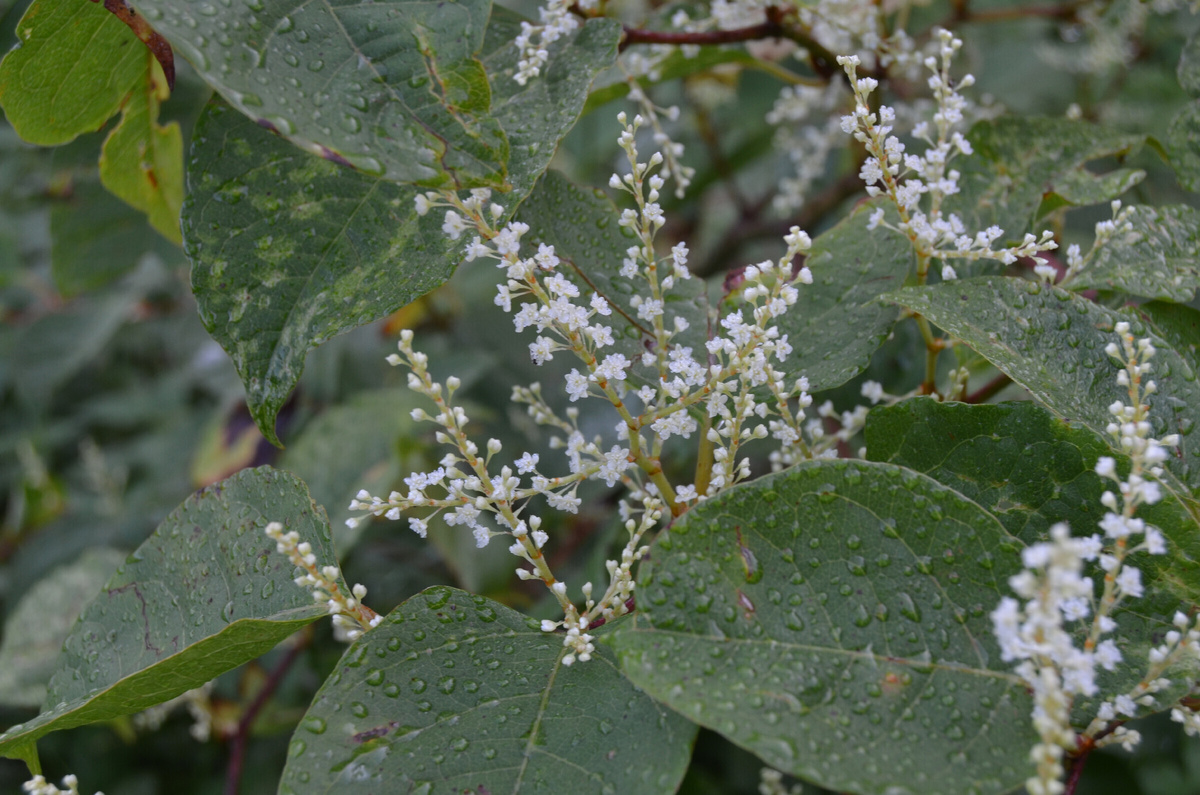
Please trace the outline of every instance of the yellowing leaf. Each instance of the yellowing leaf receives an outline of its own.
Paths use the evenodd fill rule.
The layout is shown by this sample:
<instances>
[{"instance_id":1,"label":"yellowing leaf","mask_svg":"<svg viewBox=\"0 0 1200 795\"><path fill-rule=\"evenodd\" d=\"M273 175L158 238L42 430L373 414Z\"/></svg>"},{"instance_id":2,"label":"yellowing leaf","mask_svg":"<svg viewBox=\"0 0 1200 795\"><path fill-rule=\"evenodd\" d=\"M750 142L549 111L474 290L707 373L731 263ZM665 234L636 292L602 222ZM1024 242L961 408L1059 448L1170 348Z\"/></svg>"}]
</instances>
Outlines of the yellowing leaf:
<instances>
[{"instance_id":1,"label":"yellowing leaf","mask_svg":"<svg viewBox=\"0 0 1200 795\"><path fill-rule=\"evenodd\" d=\"M146 213L155 229L176 244L182 241L179 218L183 197L182 137L178 123L159 125L158 117L160 103L170 95L166 79L159 63L148 49L143 49L143 70L124 105L121 123L108 135L100 159L100 176L105 187L130 205Z\"/></svg>"}]
</instances>

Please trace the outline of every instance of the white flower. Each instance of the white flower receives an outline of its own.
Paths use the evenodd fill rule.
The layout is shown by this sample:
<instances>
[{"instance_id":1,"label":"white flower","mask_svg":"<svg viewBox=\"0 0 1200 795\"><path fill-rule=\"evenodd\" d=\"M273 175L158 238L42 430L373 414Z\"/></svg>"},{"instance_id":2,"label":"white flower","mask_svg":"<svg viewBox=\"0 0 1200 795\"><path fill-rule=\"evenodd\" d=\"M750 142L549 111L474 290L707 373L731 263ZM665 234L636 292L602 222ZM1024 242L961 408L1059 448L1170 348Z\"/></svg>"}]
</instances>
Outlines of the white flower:
<instances>
[{"instance_id":1,"label":"white flower","mask_svg":"<svg viewBox=\"0 0 1200 795\"><path fill-rule=\"evenodd\" d=\"M621 382L626 379L626 370L631 366L631 362L622 354L614 353L606 356L603 361L598 364L592 376L592 380L598 381L603 379Z\"/></svg>"},{"instance_id":2,"label":"white flower","mask_svg":"<svg viewBox=\"0 0 1200 795\"><path fill-rule=\"evenodd\" d=\"M572 403L587 396L589 385L589 378L581 373L576 369L573 369L566 377L566 390Z\"/></svg>"},{"instance_id":3,"label":"white flower","mask_svg":"<svg viewBox=\"0 0 1200 795\"><path fill-rule=\"evenodd\" d=\"M598 472L599 476L605 480L607 486L612 487L630 465L628 458L630 450L614 445L609 452L602 455L601 465Z\"/></svg>"}]
</instances>

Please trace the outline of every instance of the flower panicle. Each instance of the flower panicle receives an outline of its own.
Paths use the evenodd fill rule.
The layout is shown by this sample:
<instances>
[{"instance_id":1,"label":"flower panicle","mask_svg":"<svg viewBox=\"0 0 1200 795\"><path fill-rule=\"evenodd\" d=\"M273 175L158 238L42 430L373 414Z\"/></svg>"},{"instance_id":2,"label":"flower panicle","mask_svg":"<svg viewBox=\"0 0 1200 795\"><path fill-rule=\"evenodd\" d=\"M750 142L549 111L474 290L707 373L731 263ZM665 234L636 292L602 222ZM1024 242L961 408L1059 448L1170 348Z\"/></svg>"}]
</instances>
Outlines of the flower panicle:
<instances>
[{"instance_id":1,"label":"flower panicle","mask_svg":"<svg viewBox=\"0 0 1200 795\"><path fill-rule=\"evenodd\" d=\"M1141 571L1131 561L1133 553L1166 554L1163 532L1134 515L1139 509L1163 499L1159 483L1168 449L1179 443L1176 435L1153 439L1148 399L1157 389L1148 377L1155 348L1150 338L1135 339L1127 322L1115 324L1118 340L1106 346L1106 352L1119 366L1115 382L1128 391L1128 402L1116 401L1108 408L1114 419L1107 429L1115 446L1130 458L1128 474L1121 476L1115 457L1101 456L1094 467L1096 475L1115 484L1100 497L1106 512L1098 523L1102 533L1074 537L1065 522L1052 526L1049 540L1026 547L1022 554L1023 570L1008 581L1018 598L1004 597L991 615L1003 661L1017 662L1016 671L1031 688L1034 698L1033 724L1041 739L1030 752L1037 773L1025 783L1029 793L1062 793L1063 755L1076 750L1079 739L1069 720L1074 697L1100 694L1099 671L1114 671L1125 657L1113 634L1118 627L1113 614L1120 605L1145 594ZM1184 661L1200 662L1200 626L1182 613L1176 613L1163 641L1148 652L1146 675L1129 691L1101 701L1096 715L1081 736L1131 748L1141 739L1136 731L1112 722L1138 716L1140 707L1157 705L1156 696L1172 684L1165 674ZM1177 707L1171 715L1190 731L1200 731L1200 723L1192 711ZM1096 563L1103 573L1101 593L1096 595L1094 581L1086 569Z\"/></svg>"},{"instance_id":2,"label":"flower panicle","mask_svg":"<svg viewBox=\"0 0 1200 795\"><path fill-rule=\"evenodd\" d=\"M949 166L956 156L973 154L973 147L960 130L968 102L958 91L974 85L974 77L969 74L953 81L949 70L963 42L945 29L937 29L937 54L926 57L923 63L930 73L927 83L933 93L936 107L931 123L922 121L913 128L913 136L927 145L923 154L907 153L905 144L893 133L897 118L896 109L885 104L872 111L869 97L880 85L874 77L858 77L859 56L841 56L837 59L851 82L855 105L853 112L841 117L841 130L865 145L868 155L860 171L869 197L887 196L900 218L895 225L888 221L884 207L876 207L869 219L868 228L883 226L895 229L910 238L920 257L922 281L930 258L942 261L941 277L945 280L958 278L951 260L971 262L983 259L995 260L1007 265L1023 258L1031 258L1040 276L1057 273L1041 254L1057 248L1053 233L1047 229L1040 236L1029 233L1018 243L998 248L993 245L1004 237L1004 230L994 225L982 231L969 231L959 215L942 211L943 200L958 193L961 173Z\"/></svg>"},{"instance_id":3,"label":"flower panicle","mask_svg":"<svg viewBox=\"0 0 1200 795\"><path fill-rule=\"evenodd\" d=\"M688 345L689 320L672 310L672 293L693 278L688 268L689 249L682 241L660 256L655 240L666 219L659 201L664 184L662 153L641 156L636 135L646 119L621 113L619 144L628 158L629 172L611 176L610 187L628 194L633 204L622 212L618 223L634 234L619 275L637 286L620 310L588 283L579 284L554 246L541 242L535 252L523 241L530 227L508 219L485 188L464 195L429 192L416 197L418 214L444 207L443 233L451 240L465 239L465 259L494 262L504 275L493 302L511 317L515 331L535 333L529 355L539 366L565 352L578 363L565 377L565 393L571 405L561 415L544 398L541 383L514 387L512 398L538 424L552 428L551 448L564 451L567 472L551 477L539 455L528 451L505 463L499 460L503 445L495 438L482 447L470 438L468 412L453 399L461 384L455 377L439 383L430 376L427 356L414 348L412 331L403 331L389 363L408 369L407 385L435 406L412 410L413 421L433 423L436 441L451 448L435 469L405 477L406 490L379 496L361 490L350 509L394 520L406 517L412 530L424 537L433 518L472 529L479 547L498 535L511 537L509 552L522 560L517 577L542 581L562 607L564 618L545 627L566 630L567 661L586 661L592 654L589 626L621 615L634 598L633 566L646 552L642 538L663 519L749 476L749 462L738 455L741 444L770 435L785 444L793 457L813 457L802 438L816 436L804 413L811 402L807 379L789 377L784 365L793 349L778 323L814 277L802 260L813 244L808 234L793 226L785 236L783 256L746 267L717 337ZM549 538L540 516L530 512L531 499L543 497L551 510L576 514L581 503L578 487L588 479L630 489L622 514L630 537L619 558L608 562L609 585L597 600L587 583L582 611L569 597L566 585L555 577L541 549ZM675 437L688 439L700 432L712 448L711 472L695 483L671 484L660 460L664 444ZM605 401L617 415L615 442L581 433L577 403L586 399ZM642 331L646 350L634 356L617 344L624 333L613 328L620 315ZM649 371L634 388L637 369ZM846 425L862 425L857 413ZM362 515L347 521L356 527Z\"/></svg>"}]
</instances>

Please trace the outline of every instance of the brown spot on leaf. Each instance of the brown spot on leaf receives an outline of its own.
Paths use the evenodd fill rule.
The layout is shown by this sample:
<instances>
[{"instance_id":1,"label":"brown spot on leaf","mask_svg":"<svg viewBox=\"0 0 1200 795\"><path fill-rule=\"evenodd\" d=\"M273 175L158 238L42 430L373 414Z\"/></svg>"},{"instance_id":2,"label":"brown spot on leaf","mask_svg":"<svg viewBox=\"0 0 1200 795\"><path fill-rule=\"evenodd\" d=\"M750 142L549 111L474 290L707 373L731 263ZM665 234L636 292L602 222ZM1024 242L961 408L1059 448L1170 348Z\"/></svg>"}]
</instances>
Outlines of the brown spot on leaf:
<instances>
[{"instance_id":1,"label":"brown spot on leaf","mask_svg":"<svg viewBox=\"0 0 1200 795\"><path fill-rule=\"evenodd\" d=\"M353 735L352 740L356 743L364 743L370 740L385 736L399 726L398 722L394 721L389 721L388 723Z\"/></svg>"}]
</instances>

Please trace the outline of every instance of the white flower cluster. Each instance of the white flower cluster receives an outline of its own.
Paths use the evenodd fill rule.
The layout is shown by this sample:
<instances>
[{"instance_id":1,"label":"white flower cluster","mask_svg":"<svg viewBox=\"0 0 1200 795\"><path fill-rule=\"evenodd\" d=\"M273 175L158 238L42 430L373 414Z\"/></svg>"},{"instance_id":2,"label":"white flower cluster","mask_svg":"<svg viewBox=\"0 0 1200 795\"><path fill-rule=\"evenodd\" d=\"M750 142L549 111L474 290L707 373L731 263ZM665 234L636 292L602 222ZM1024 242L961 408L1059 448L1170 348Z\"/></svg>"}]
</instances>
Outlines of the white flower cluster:
<instances>
[{"instance_id":1,"label":"white flower cluster","mask_svg":"<svg viewBox=\"0 0 1200 795\"><path fill-rule=\"evenodd\" d=\"M917 124L912 134L928 145L923 155L906 153L906 146L892 133L897 111L881 104L877 113L870 108L869 96L878 86L877 79L857 77L858 56L839 56L839 60L851 82L855 99L855 112L841 118L841 129L865 145L868 155L859 173L870 196L886 195L896 207L900 219L897 227L886 222L884 208L879 208L871 215L870 228L882 225L897 229L911 240L919 257L919 277L923 282L930 258L942 261L942 279L957 279L957 273L948 260L974 261L989 258L1009 265L1026 256L1043 266L1046 260L1037 254L1058 248L1051 231L1044 231L1040 237L1027 233L1021 243L995 250L992 245L1005 234L996 226L971 234L957 215L941 210L944 199L958 192L959 171L948 167L957 154L972 155L971 145L957 128L961 126L966 100L956 90L974 85L974 77L966 74L954 85L949 72L955 54L963 42L944 29L938 29L939 55L926 57L925 65L931 73L928 82L937 106L932 123ZM926 196L928 211L921 209Z\"/></svg>"},{"instance_id":2,"label":"white flower cluster","mask_svg":"<svg viewBox=\"0 0 1200 795\"><path fill-rule=\"evenodd\" d=\"M362 603L367 593L365 586L356 583L352 588L352 595L348 596L342 593L337 581L341 574L339 567L331 565L318 568L316 557L309 542L301 542L296 531L284 532L282 523L270 522L265 529L266 535L277 543L277 552L288 556L294 565L305 571L293 580L297 585L310 591L315 602L324 603L333 619L336 636L347 641L354 641L366 631L378 625L384 618Z\"/></svg>"},{"instance_id":3,"label":"white flower cluster","mask_svg":"<svg viewBox=\"0 0 1200 795\"><path fill-rule=\"evenodd\" d=\"M22 785L22 791L31 795L79 795L77 777L72 774L64 777L61 782L64 789L60 789L46 780L40 773ZM95 795L104 795L100 791Z\"/></svg>"},{"instance_id":4,"label":"white flower cluster","mask_svg":"<svg viewBox=\"0 0 1200 795\"><path fill-rule=\"evenodd\" d=\"M521 22L521 31L514 43L521 53L514 79L520 85L526 85L529 80L538 76L549 57L548 46L561 37L567 35L579 27L579 23L570 10L572 4L564 0L549 0L545 6L539 8L540 25L534 25L527 22ZM590 4L586 2L580 2L581 7Z\"/></svg>"},{"instance_id":5,"label":"white flower cluster","mask_svg":"<svg viewBox=\"0 0 1200 795\"><path fill-rule=\"evenodd\" d=\"M1092 76L1102 75L1115 68L1124 69L1137 58L1142 48L1142 40L1151 14L1169 14L1187 5L1179 0L1116 0L1091 0L1079 3L1074 10L1071 24L1063 26L1060 43L1042 42L1035 49L1048 68L1061 73ZM1196 3L1190 3L1194 12Z\"/></svg>"},{"instance_id":6,"label":"white flower cluster","mask_svg":"<svg viewBox=\"0 0 1200 795\"><path fill-rule=\"evenodd\" d=\"M1016 670L1029 685L1034 695L1033 724L1042 741L1030 751L1038 773L1025 783L1030 795L1055 795L1064 791L1062 756L1077 747L1078 740L1069 720L1074 696L1098 694L1097 668L1112 672L1124 657L1110 634L1117 628L1112 613L1123 601L1144 595L1141 571L1128 561L1132 553L1165 554L1167 545L1161 531L1134 516L1139 507L1159 502L1162 493L1156 479L1161 476L1167 448L1178 444L1178 436L1152 439L1147 398L1155 392L1154 381L1142 378L1150 371L1154 347L1147 338L1135 342L1128 323L1119 322L1115 329L1121 340L1105 349L1121 365L1116 382L1128 389L1131 403L1115 402L1109 409L1114 418L1107 430L1131 461L1129 474L1122 480L1113 457L1100 457L1094 471L1117 486L1100 497L1106 512L1099 524L1104 533L1072 538L1069 527L1061 522L1050 529L1050 541L1029 546L1022 554L1024 569L1008 582L1023 602L1005 596L991 615L1004 661L1020 661ZM1162 644L1150 650L1147 673L1132 691L1102 702L1084 737L1133 747L1139 734L1120 725L1107 733L1111 721L1136 716L1139 706L1155 705L1155 696L1170 683L1162 675L1186 657L1200 661L1200 631L1180 612ZM1097 597L1085 565L1096 561L1104 572L1102 593ZM1192 714L1176 709L1177 719L1189 726L1200 726ZM1076 645L1078 622L1090 619L1082 645Z\"/></svg>"},{"instance_id":7,"label":"white flower cluster","mask_svg":"<svg viewBox=\"0 0 1200 795\"><path fill-rule=\"evenodd\" d=\"M210 696L215 679L165 702L153 706L133 716L132 720L135 727L141 730L152 731L157 730L176 707L184 705L194 721L188 732L198 742L205 742L211 737L213 713Z\"/></svg>"},{"instance_id":8,"label":"white flower cluster","mask_svg":"<svg viewBox=\"0 0 1200 795\"><path fill-rule=\"evenodd\" d=\"M845 101L848 93L841 81L832 81L823 86L796 85L783 87L766 119L768 123L779 127L775 137L775 147L786 154L795 169L795 175L782 177L779 183L779 191L772 201L778 211L793 211L803 207L812 185L826 174L829 157L844 141L838 116L832 112Z\"/></svg>"},{"instance_id":9,"label":"white flower cluster","mask_svg":"<svg viewBox=\"0 0 1200 795\"><path fill-rule=\"evenodd\" d=\"M1136 237L1131 219L1134 211L1134 207L1123 207L1121 200L1113 200L1110 205L1112 213L1111 219L1096 223L1094 242L1087 255L1081 255L1080 247L1076 244L1069 245L1066 253L1067 269L1060 284L1064 284L1086 268L1103 247L1119 237L1125 238L1129 242L1133 242ZM1045 280L1052 282L1056 272L1052 267L1048 271L1038 270L1039 275Z\"/></svg>"},{"instance_id":10,"label":"white flower cluster","mask_svg":"<svg viewBox=\"0 0 1200 795\"><path fill-rule=\"evenodd\" d=\"M682 199L695 174L693 167L683 165L681 159L684 153L683 144L673 140L661 124L660 113L670 121L675 121L679 118L680 108L674 105L665 108L656 105L639 85L632 72L626 71L626 80L629 86L628 98L638 104L640 117L648 121L653 132L652 140L662 154L663 162L659 175L664 180L673 179L675 186L674 195Z\"/></svg>"},{"instance_id":11,"label":"white flower cluster","mask_svg":"<svg viewBox=\"0 0 1200 795\"><path fill-rule=\"evenodd\" d=\"M450 402L460 383L452 377L443 385L430 378L426 356L412 347L413 333L405 330L389 363L409 368L408 386L434 403L436 414L414 409L413 419L435 423L437 440L453 449L432 472L415 473L406 479L407 493L393 492L384 499L361 491L350 508L397 520L407 513L410 527L424 537L432 515L441 515L446 524L470 527L481 547L494 535L511 536L510 552L523 560L518 577L543 581L563 608L564 620L543 622L546 631L565 629L566 663L590 659L593 648L588 630L631 609L634 586L632 567L647 551L641 539L667 515L679 515L691 504L749 476L749 464L738 455L742 443L771 435L796 455L811 455L802 438L805 407L811 403L805 378L789 382L781 367L793 349L776 322L798 300L798 285L813 280L807 267L793 268L793 260L812 246L808 235L795 226L785 238L785 256L745 268L739 288L740 305L721 318L719 335L694 347L681 340L690 327L685 317L671 313L670 292L692 277L687 266L688 248L681 242L660 258L654 240L665 220L659 201L665 178L655 171L665 162L660 152L639 163L636 136L645 119L618 116L624 128L618 141L629 159L630 173L613 176L609 186L629 193L635 206L622 212L618 224L634 233L619 276L638 286L619 313L642 330L646 344L641 353L620 350L612 324L616 310L605 297L570 280L554 247L543 243L534 254L522 254L522 239L529 227L516 221L499 224L504 212L483 189L465 197L430 192L417 198L417 213L447 207L443 230L453 241L472 231L465 259L491 259L506 274L494 302L511 316L516 332L536 332L528 351L538 365L566 352L581 363L565 376L565 393L572 403L591 397L607 402L618 414L615 443L585 438L578 425L579 410L572 405L561 418L543 397L541 384L514 387L513 402L525 405L535 422L558 430L551 446L564 451L568 473L552 477L542 472L539 455L525 451L510 464L493 467L492 458L503 451L499 440L490 440L483 452L468 436L466 410ZM584 585L585 606L580 611L568 596L566 585L554 577L541 550L548 539L540 517L530 512L530 501L539 496L554 510L575 514L581 502L576 490L585 479L630 489L620 509L629 537L619 559L608 561L609 585L600 599L593 599L591 583ZM703 451L695 482L673 486L660 463L664 444L675 437L687 439L700 433Z\"/></svg>"},{"instance_id":12,"label":"white flower cluster","mask_svg":"<svg viewBox=\"0 0 1200 795\"><path fill-rule=\"evenodd\" d=\"M771 768L765 767L760 770L760 782L758 788L759 795L802 795L803 787L800 783L793 784L789 789L783 782L784 775L781 771Z\"/></svg>"}]
</instances>

